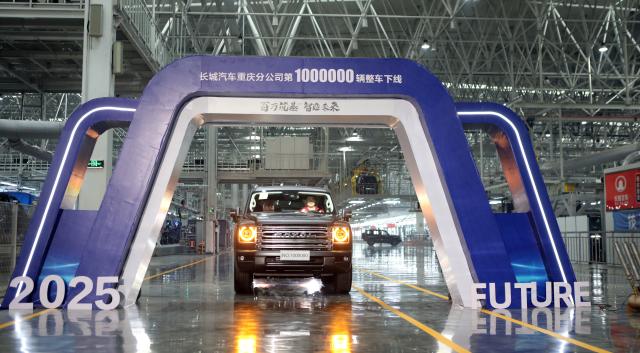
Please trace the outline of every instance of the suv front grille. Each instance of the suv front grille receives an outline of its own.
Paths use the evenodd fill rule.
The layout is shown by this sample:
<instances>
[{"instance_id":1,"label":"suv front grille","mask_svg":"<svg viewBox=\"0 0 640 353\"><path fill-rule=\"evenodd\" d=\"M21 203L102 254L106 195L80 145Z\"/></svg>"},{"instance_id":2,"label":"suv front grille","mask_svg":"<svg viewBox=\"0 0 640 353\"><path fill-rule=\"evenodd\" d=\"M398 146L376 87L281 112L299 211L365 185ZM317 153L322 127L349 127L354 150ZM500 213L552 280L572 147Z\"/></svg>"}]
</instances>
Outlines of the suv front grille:
<instances>
[{"instance_id":1,"label":"suv front grille","mask_svg":"<svg viewBox=\"0 0 640 353\"><path fill-rule=\"evenodd\" d=\"M316 250L318 251L331 250L331 240L328 233L328 227L325 225L262 225L258 227L258 238L257 247L261 250L285 250L289 249L306 250Z\"/></svg>"}]
</instances>

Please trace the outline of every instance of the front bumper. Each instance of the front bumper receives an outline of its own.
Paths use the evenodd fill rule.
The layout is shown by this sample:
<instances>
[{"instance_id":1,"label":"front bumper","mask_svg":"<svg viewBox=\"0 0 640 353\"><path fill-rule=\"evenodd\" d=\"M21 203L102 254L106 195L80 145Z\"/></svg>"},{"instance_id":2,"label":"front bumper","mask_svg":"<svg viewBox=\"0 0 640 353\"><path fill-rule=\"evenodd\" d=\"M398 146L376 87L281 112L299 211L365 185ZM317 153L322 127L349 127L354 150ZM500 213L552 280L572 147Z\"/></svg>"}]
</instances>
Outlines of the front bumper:
<instances>
[{"instance_id":1,"label":"front bumper","mask_svg":"<svg viewBox=\"0 0 640 353\"><path fill-rule=\"evenodd\" d=\"M288 261L284 262L279 260L279 251L237 250L235 252L235 261L239 270L243 272L252 272L255 276L284 277L305 277L312 276L316 277L327 276L337 273L351 272L352 251L346 250L320 251L310 251L310 261Z\"/></svg>"}]
</instances>

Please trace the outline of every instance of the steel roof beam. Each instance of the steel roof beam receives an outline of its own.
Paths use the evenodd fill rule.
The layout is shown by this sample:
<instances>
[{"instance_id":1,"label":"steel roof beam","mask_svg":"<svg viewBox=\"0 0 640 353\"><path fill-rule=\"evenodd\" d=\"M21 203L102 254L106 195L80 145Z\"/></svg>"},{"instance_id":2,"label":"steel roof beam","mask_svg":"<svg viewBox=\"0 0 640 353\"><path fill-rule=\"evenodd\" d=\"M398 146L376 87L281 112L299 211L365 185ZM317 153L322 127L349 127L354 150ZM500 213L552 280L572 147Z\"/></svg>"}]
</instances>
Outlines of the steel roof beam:
<instances>
[{"instance_id":1,"label":"steel roof beam","mask_svg":"<svg viewBox=\"0 0 640 353\"><path fill-rule=\"evenodd\" d=\"M28 4L16 3L3 3L0 7L0 18L40 19L84 19L84 7L76 5L52 4L46 4L30 3L31 6L25 6Z\"/></svg>"}]
</instances>

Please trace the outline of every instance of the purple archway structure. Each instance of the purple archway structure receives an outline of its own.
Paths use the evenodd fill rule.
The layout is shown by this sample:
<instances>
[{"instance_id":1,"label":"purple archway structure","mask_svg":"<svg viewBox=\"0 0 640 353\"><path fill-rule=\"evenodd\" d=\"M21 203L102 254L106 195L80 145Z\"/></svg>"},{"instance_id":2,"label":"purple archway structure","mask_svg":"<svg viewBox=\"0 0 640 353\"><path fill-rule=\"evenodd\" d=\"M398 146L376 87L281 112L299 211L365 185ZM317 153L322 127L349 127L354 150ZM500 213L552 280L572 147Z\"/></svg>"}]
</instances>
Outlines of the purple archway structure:
<instances>
[{"instance_id":1,"label":"purple archway structure","mask_svg":"<svg viewBox=\"0 0 640 353\"><path fill-rule=\"evenodd\" d=\"M495 283L495 299L502 304L510 293L504 284L531 283L541 288L548 282L575 283L575 277L561 238L524 124L511 110L495 104L469 104L456 106L440 81L420 65L404 59L356 59L194 56L181 59L167 66L150 81L138 101L110 98L93 100L82 105L73 113L65 128L13 276L32 278L38 287L46 275L60 275L68 285L72 278L84 276L94 281L102 277L118 277L126 305L133 303L141 285L179 174L183 159L195 130L203 124L301 124L319 126L383 126L393 128L398 136L453 302L470 307L478 304L476 284ZM107 128L131 121L128 132L102 203L97 211L76 211L70 209L79 188L96 136ZM498 147L504 171L508 169L507 182L519 206L516 213L496 215L492 211L464 134L463 123L477 125L490 130ZM2 306L6 309L23 287L8 287ZM105 296L91 292L80 301L91 305ZM82 288L69 288L64 304L77 295ZM528 305L514 294L511 306ZM23 301L40 302L36 295L27 295ZM544 300L544 291L538 290L537 296Z\"/></svg>"}]
</instances>

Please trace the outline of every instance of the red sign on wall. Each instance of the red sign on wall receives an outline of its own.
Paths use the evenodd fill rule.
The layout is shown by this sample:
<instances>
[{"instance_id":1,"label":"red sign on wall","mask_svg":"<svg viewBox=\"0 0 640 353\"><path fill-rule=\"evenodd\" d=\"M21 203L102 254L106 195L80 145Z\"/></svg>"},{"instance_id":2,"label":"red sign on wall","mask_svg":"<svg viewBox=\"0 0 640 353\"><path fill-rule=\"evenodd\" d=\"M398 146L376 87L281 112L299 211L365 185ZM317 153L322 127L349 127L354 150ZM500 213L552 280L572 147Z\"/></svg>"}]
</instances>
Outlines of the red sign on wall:
<instances>
[{"instance_id":1,"label":"red sign on wall","mask_svg":"<svg viewBox=\"0 0 640 353\"><path fill-rule=\"evenodd\" d=\"M633 169L624 171L611 173L605 175L606 201L606 210L611 211L629 209L636 209L640 208L640 169Z\"/></svg>"}]
</instances>

